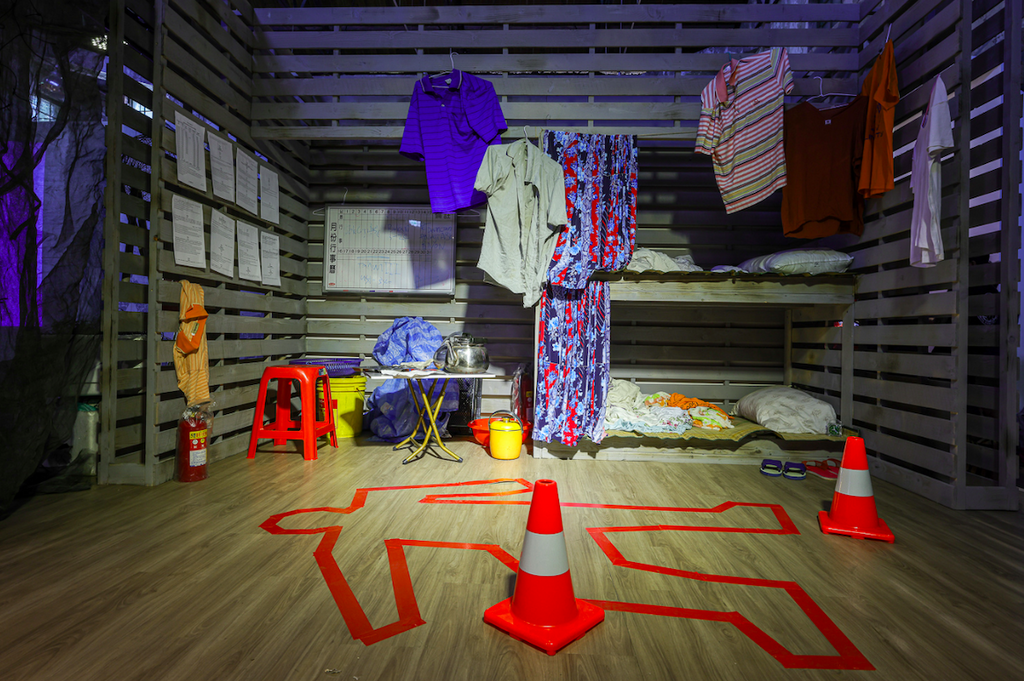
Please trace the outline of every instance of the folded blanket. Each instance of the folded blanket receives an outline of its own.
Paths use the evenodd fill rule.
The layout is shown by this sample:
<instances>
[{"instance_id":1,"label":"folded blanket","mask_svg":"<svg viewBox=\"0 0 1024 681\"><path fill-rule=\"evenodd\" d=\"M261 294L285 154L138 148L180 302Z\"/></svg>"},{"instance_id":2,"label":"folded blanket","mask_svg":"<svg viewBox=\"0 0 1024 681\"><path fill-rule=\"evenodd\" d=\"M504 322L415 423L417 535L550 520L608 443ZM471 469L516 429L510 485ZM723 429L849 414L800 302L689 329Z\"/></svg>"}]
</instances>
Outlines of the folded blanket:
<instances>
[{"instance_id":1,"label":"folded blanket","mask_svg":"<svg viewBox=\"0 0 1024 681\"><path fill-rule=\"evenodd\" d=\"M724 413L721 409L713 406L698 406L687 409L695 427L715 430L730 429L734 427L730 421L730 417Z\"/></svg>"}]
</instances>

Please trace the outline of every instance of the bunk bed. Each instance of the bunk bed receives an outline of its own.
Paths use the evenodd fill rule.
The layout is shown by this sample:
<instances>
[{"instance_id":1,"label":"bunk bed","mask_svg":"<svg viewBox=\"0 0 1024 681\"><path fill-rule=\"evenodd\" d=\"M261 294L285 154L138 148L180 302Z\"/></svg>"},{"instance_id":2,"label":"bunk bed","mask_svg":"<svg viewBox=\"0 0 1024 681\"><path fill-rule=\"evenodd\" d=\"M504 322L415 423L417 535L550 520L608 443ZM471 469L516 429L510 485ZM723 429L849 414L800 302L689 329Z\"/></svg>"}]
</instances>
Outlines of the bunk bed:
<instances>
[{"instance_id":1,"label":"bunk bed","mask_svg":"<svg viewBox=\"0 0 1024 681\"><path fill-rule=\"evenodd\" d=\"M842 319L840 417L847 427L852 413L854 298L857 281L855 274L794 275L702 272L638 272L594 273L592 280L609 281L613 318L617 304L642 305L714 306L738 309L768 306L784 309L784 385L792 385L792 310L806 306L832 306ZM840 451L844 437L855 433L845 427L841 436L824 436L777 433L737 416L732 430L717 431L694 429L681 434L642 434L613 431L599 444L584 439L575 447L533 440L533 457L540 458L629 460L715 461L743 463L786 452L807 454ZM539 308L533 337L539 339Z\"/></svg>"}]
</instances>

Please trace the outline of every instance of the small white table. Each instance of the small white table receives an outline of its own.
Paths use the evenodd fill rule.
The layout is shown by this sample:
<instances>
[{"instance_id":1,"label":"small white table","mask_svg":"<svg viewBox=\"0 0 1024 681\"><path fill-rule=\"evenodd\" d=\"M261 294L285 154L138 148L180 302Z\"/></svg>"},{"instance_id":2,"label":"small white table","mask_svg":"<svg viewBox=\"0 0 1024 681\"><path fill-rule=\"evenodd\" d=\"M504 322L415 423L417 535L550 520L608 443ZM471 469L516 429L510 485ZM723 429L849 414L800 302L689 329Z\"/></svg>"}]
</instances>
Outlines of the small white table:
<instances>
[{"instance_id":1,"label":"small white table","mask_svg":"<svg viewBox=\"0 0 1024 681\"><path fill-rule=\"evenodd\" d=\"M473 379L485 379L496 378L497 374L487 373L459 373L439 371L410 370L384 373L377 371L365 373L370 378L380 379L403 378L407 380L411 396L418 413L418 421L410 436L395 446L393 450L397 451L409 444L413 450L401 463L406 464L419 459L428 451L428 447L432 440L454 461L462 463L463 459L447 448L442 442L437 425L437 421L448 381L452 378ZM424 386L423 381L442 380L441 390L432 402L430 398L430 391ZM422 427L423 433L423 442L418 442L416 437ZM416 399L417 387L420 398Z\"/></svg>"}]
</instances>

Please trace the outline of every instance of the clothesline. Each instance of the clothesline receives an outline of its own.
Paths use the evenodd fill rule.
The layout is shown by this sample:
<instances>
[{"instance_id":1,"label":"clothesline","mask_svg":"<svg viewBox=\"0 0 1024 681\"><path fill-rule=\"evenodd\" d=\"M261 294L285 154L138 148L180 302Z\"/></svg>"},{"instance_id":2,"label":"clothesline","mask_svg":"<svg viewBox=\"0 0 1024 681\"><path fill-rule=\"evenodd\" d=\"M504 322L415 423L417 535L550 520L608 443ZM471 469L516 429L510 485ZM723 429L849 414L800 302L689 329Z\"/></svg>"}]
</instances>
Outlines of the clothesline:
<instances>
[{"instance_id":1,"label":"clothesline","mask_svg":"<svg viewBox=\"0 0 1024 681\"><path fill-rule=\"evenodd\" d=\"M537 128L541 131L533 138L527 134L523 135L529 139L539 139L544 132L551 130L588 134L614 135L618 134L635 136L639 138L676 137L683 139L696 139L697 127L689 128L668 128L657 131L642 131L632 128L596 127L592 128L580 126L559 126L551 128ZM510 129L508 135L512 137L519 137L518 132Z\"/></svg>"}]
</instances>

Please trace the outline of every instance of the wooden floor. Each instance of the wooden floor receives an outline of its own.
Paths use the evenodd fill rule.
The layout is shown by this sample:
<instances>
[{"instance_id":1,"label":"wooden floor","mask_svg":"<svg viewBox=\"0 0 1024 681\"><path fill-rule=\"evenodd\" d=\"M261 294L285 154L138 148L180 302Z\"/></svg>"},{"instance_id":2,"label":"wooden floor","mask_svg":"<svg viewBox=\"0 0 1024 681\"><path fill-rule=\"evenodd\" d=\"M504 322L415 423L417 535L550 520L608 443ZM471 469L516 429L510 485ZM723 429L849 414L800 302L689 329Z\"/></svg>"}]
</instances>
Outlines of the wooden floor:
<instances>
[{"instance_id":1,"label":"wooden floor","mask_svg":"<svg viewBox=\"0 0 1024 681\"><path fill-rule=\"evenodd\" d=\"M895 545L822 535L814 519L832 494L834 483L813 477L801 482L762 476L756 466L487 458L472 442L455 442L463 465L428 458L403 467L391 449L362 442L320 452L319 461L305 462L295 453L261 452L254 462L239 456L211 465L209 480L154 488L109 487L32 499L0 524L0 680L176 680L573 679L1024 679L1024 521L1021 513L953 512L878 480L873 483L880 514L897 535ZM544 478L557 480L576 596L612 603L603 623L552 658L483 623L483 610L509 596L514 573L499 557L520 555L529 494L435 499L484 503L420 503L429 495L461 495L525 489L515 481L455 486L458 482ZM272 534L259 526L271 516L298 509L323 509L282 518L266 527L308 533ZM737 506L718 513L698 512L730 501L780 505L784 514L764 506ZM375 490L353 505L357 488L445 485L434 489ZM875 671L831 670L856 658L865 660ZM588 533L588 528L639 527L641 531ZM716 531L726 528L777 530L775 534ZM663 507L675 509L604 508L600 505ZM788 517L798 533L780 534ZM492 551L474 550L466 544L498 545ZM403 606L396 607L392 571Z\"/></svg>"}]
</instances>

